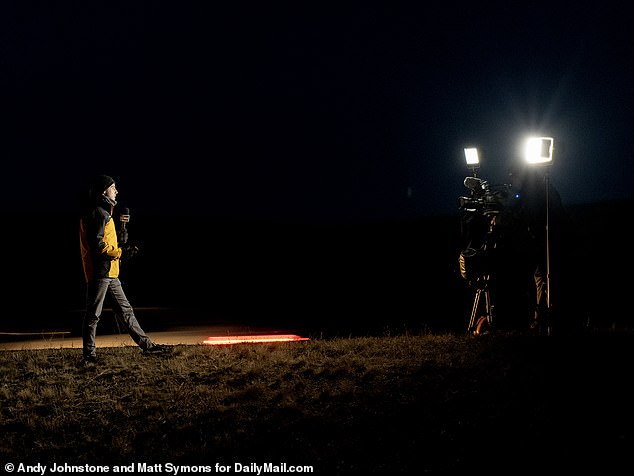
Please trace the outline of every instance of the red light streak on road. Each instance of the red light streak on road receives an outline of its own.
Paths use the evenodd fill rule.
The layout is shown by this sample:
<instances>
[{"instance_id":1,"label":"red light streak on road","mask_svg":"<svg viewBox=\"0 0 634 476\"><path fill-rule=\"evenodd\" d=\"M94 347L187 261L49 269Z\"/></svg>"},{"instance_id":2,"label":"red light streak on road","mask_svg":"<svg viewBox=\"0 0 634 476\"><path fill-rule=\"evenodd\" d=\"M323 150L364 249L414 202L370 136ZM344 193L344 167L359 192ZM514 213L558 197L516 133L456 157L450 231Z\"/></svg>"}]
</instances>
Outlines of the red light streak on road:
<instances>
[{"instance_id":1,"label":"red light streak on road","mask_svg":"<svg viewBox=\"0 0 634 476\"><path fill-rule=\"evenodd\" d=\"M203 345L227 345L245 343L260 343L281 342L302 341L311 340L308 338L292 334L284 334L282 335L261 335L227 336L209 337L203 341Z\"/></svg>"}]
</instances>

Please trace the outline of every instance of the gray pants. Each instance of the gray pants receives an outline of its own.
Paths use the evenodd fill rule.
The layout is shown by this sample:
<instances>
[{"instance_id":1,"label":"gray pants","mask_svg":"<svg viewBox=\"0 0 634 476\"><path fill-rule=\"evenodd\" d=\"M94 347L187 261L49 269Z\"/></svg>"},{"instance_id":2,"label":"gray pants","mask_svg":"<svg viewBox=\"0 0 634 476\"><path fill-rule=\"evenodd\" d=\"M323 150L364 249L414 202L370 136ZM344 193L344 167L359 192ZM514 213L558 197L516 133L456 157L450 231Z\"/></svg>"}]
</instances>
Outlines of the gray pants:
<instances>
[{"instance_id":1,"label":"gray pants","mask_svg":"<svg viewBox=\"0 0 634 476\"><path fill-rule=\"evenodd\" d=\"M83 353L84 357L95 356L96 352L96 344L95 344L97 325L103 309L104 301L107 293L112 299L112 306L117 316L121 318L134 342L144 350L151 346L152 342L140 326L134 314L134 312L123 290L120 280L117 278L104 278L94 280L88 283L86 297L86 310L83 321Z\"/></svg>"}]
</instances>

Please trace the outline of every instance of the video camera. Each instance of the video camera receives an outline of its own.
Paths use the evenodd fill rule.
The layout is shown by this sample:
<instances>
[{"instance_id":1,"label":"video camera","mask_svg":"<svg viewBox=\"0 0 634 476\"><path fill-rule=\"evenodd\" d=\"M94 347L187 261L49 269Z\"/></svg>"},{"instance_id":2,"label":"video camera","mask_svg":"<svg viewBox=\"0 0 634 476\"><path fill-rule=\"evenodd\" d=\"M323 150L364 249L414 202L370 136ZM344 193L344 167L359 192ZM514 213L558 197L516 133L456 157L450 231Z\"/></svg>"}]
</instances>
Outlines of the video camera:
<instances>
[{"instance_id":1,"label":"video camera","mask_svg":"<svg viewBox=\"0 0 634 476\"><path fill-rule=\"evenodd\" d=\"M511 196L510 185L506 184L492 186L486 181L476 177L469 177L464 178L464 184L471 192L471 196L467 197L463 196L459 197L459 210L469 212L478 212L484 215L498 214L506 207L509 201L509 197Z\"/></svg>"}]
</instances>

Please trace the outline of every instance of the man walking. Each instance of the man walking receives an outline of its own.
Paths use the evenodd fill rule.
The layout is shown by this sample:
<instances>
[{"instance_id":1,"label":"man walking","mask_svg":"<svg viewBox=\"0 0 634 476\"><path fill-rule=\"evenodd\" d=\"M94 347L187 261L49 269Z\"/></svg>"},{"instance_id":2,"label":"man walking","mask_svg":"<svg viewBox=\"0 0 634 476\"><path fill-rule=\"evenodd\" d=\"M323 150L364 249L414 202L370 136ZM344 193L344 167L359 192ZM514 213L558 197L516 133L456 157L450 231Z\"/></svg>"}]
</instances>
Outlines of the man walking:
<instances>
[{"instance_id":1,"label":"man walking","mask_svg":"<svg viewBox=\"0 0 634 476\"><path fill-rule=\"evenodd\" d=\"M88 201L82 211L80 222L80 245L83 268L87 285L86 294L86 308L82 327L83 349L83 358L85 363L96 363L96 332L99 319L103 309L104 301L107 294L111 299L114 310L121 318L134 342L147 354L158 354L167 352L169 348L152 342L138 323L133 310L123 290L119 277L120 261L123 251L119 245L116 229L112 215L118 193L114 179L106 175L99 175L92 180L88 193Z\"/></svg>"}]
</instances>

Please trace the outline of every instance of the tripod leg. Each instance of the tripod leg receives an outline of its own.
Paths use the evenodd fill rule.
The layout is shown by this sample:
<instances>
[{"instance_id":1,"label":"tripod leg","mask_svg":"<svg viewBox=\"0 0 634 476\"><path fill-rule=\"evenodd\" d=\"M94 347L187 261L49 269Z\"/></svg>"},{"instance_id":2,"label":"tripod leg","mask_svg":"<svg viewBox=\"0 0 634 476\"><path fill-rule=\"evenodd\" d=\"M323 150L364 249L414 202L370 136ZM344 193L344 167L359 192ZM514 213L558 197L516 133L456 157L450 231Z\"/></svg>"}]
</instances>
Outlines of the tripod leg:
<instances>
[{"instance_id":1,"label":"tripod leg","mask_svg":"<svg viewBox=\"0 0 634 476\"><path fill-rule=\"evenodd\" d=\"M492 328L491 327L493 323L493 317L492 304L491 300L490 291L487 286L485 290L486 312L487 322L490 328Z\"/></svg>"},{"instance_id":2,"label":"tripod leg","mask_svg":"<svg viewBox=\"0 0 634 476\"><path fill-rule=\"evenodd\" d=\"M478 289L476 293L468 327L467 332L470 333L474 327L479 303L480 296L482 291L482 289ZM487 300L488 302L488 297Z\"/></svg>"}]
</instances>

